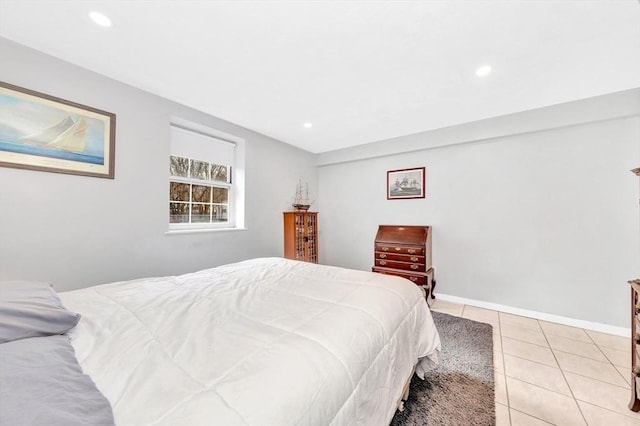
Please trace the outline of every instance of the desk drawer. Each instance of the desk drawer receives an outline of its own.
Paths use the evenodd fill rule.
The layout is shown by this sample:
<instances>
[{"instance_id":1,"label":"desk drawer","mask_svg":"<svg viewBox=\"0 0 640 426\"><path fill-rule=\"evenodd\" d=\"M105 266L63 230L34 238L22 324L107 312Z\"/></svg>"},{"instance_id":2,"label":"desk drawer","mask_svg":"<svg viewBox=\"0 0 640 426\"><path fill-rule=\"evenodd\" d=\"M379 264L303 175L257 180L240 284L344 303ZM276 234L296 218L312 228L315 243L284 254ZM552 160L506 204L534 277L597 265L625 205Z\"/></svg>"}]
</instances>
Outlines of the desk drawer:
<instances>
[{"instance_id":1,"label":"desk drawer","mask_svg":"<svg viewBox=\"0 0 640 426\"><path fill-rule=\"evenodd\" d=\"M381 267L373 267L371 271L378 273L397 276L405 278L413 282L418 285L423 286L429 285L428 284L427 276L421 274L411 274L409 271L405 272L387 268Z\"/></svg>"},{"instance_id":2,"label":"desk drawer","mask_svg":"<svg viewBox=\"0 0 640 426\"><path fill-rule=\"evenodd\" d=\"M425 256L424 246L409 246L388 244L380 243L375 243L375 251L380 252L415 255L421 256Z\"/></svg>"},{"instance_id":3,"label":"desk drawer","mask_svg":"<svg viewBox=\"0 0 640 426\"><path fill-rule=\"evenodd\" d=\"M419 272L426 272L425 263L413 263L398 261L382 259L375 259L375 266L389 268L399 269L408 271Z\"/></svg>"},{"instance_id":4,"label":"desk drawer","mask_svg":"<svg viewBox=\"0 0 640 426\"><path fill-rule=\"evenodd\" d=\"M381 259L389 261L398 261L410 263L414 263L425 264L425 256L414 255L393 253L394 252L381 252L375 251L375 259Z\"/></svg>"}]
</instances>

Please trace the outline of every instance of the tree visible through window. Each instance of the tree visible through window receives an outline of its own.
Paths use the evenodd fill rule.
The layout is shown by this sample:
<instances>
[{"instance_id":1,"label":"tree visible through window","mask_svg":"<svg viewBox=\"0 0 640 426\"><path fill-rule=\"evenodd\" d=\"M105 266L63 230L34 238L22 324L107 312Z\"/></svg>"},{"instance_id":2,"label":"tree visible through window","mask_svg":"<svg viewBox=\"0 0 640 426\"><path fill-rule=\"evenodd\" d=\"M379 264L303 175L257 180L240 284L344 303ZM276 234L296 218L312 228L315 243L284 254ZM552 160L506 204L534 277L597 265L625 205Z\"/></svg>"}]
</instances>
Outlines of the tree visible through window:
<instances>
[{"instance_id":1,"label":"tree visible through window","mask_svg":"<svg viewBox=\"0 0 640 426\"><path fill-rule=\"evenodd\" d=\"M212 224L229 222L229 197L231 186L231 167L227 165L214 164L209 162L172 155L170 159L169 204L171 224Z\"/></svg>"}]
</instances>

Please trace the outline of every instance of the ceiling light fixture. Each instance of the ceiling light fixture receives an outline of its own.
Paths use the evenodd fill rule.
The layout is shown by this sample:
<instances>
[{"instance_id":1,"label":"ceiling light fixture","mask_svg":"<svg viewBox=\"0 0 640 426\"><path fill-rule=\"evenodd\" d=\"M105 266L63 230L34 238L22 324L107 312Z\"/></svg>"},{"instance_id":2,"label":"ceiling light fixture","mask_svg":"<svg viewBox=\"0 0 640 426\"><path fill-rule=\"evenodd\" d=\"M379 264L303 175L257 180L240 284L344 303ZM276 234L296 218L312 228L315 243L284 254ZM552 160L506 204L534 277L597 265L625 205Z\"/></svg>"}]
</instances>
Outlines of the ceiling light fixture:
<instances>
[{"instance_id":1,"label":"ceiling light fixture","mask_svg":"<svg viewBox=\"0 0 640 426\"><path fill-rule=\"evenodd\" d=\"M93 22L103 27L110 27L111 25L111 21L108 17L101 13L97 12L90 12L89 15Z\"/></svg>"},{"instance_id":2,"label":"ceiling light fixture","mask_svg":"<svg viewBox=\"0 0 640 426\"><path fill-rule=\"evenodd\" d=\"M487 65L483 65L485 66L482 66L476 70L476 75L482 77L488 75L492 70L491 66Z\"/></svg>"},{"instance_id":3,"label":"ceiling light fixture","mask_svg":"<svg viewBox=\"0 0 640 426\"><path fill-rule=\"evenodd\" d=\"M312 127L312 123L308 122L306 122L302 125L306 128L310 128Z\"/></svg>"}]
</instances>

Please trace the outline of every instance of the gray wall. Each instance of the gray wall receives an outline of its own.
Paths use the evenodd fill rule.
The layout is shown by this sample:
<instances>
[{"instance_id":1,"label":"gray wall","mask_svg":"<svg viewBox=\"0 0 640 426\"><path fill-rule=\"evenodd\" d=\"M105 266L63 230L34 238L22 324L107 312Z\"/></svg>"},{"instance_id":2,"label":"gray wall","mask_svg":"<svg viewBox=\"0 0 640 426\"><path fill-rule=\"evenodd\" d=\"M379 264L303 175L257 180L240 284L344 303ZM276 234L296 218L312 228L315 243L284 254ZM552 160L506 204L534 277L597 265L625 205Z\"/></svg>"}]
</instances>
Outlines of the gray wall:
<instances>
[{"instance_id":1,"label":"gray wall","mask_svg":"<svg viewBox=\"0 0 640 426\"><path fill-rule=\"evenodd\" d=\"M0 280L17 279L34 279L49 280L61 291L124 279L182 273L258 256L279 256L283 254L282 211L289 210L298 179L308 180L312 193L317 194L317 172L311 154L235 125L88 71L4 39L0 38L1 57L0 80L117 114L115 180L5 168L0 168ZM176 116L246 139L246 231L168 235L168 165L170 116Z\"/></svg>"},{"instance_id":2,"label":"gray wall","mask_svg":"<svg viewBox=\"0 0 640 426\"><path fill-rule=\"evenodd\" d=\"M465 143L419 150L420 141L429 148L437 143L441 131L409 136L385 142L390 151L412 141L411 152L379 155L384 142L358 147L339 156L353 161L332 162L329 156L339 159L335 153L320 156L320 194L323 225L320 253L326 263L367 271L373 263L373 242L378 224L433 225L433 256L438 285L435 292L469 299L621 327L628 327L629 307L627 280L638 276L639 262L638 180L629 170L640 165L640 116L636 115L517 133L516 128L530 127L531 113L510 116L513 134L475 140L471 133L453 129ZM386 201L386 170L426 166L426 199ZM483 122L485 129L499 129L501 118ZM549 108L548 115L557 115L558 109Z\"/></svg>"},{"instance_id":3,"label":"gray wall","mask_svg":"<svg viewBox=\"0 0 640 426\"><path fill-rule=\"evenodd\" d=\"M373 262L372 245L378 223L434 225L434 257L440 293L628 328L628 291L625 280L638 276L638 181L628 170L640 165L639 90L418 134L315 156L262 135L123 84L0 38L0 80L117 113L116 180L0 168L0 279L39 279L52 281L59 291L119 280L186 272L252 257L282 255L282 211L289 209L297 179L308 180L320 211L320 254L322 263L368 270ZM246 231L167 235L167 167L170 115L196 122L246 139ZM386 170L427 166L427 199L386 201Z\"/></svg>"}]
</instances>

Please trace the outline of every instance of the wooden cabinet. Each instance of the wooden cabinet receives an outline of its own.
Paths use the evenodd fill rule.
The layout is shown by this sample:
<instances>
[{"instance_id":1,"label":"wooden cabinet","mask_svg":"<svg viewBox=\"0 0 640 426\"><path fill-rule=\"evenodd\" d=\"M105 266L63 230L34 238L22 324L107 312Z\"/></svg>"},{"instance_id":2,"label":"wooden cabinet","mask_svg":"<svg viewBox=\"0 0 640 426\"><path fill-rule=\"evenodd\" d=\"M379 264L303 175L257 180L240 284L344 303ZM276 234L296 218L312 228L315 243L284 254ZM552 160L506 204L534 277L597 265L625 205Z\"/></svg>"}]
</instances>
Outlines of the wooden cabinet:
<instances>
[{"instance_id":1,"label":"wooden cabinet","mask_svg":"<svg viewBox=\"0 0 640 426\"><path fill-rule=\"evenodd\" d=\"M631 286L631 384L631 400L629 404L629 409L636 411L640 411L640 362L639 358L640 354L640 325L640 303L639 299L640 287L640 279L628 281Z\"/></svg>"},{"instance_id":2,"label":"wooden cabinet","mask_svg":"<svg viewBox=\"0 0 640 426\"><path fill-rule=\"evenodd\" d=\"M635 411L640 411L640 322L640 279L635 279L627 282L631 285L631 400L629 404L629 409ZM640 167L631 171L640 177Z\"/></svg>"},{"instance_id":3,"label":"wooden cabinet","mask_svg":"<svg viewBox=\"0 0 640 426\"><path fill-rule=\"evenodd\" d=\"M431 227L425 226L380 225L377 232L374 247L374 265L371 271L379 273L400 276L407 279L424 288L427 297L435 298L433 291L435 287L434 269L432 263L432 254Z\"/></svg>"},{"instance_id":4,"label":"wooden cabinet","mask_svg":"<svg viewBox=\"0 0 640 426\"><path fill-rule=\"evenodd\" d=\"M317 212L295 211L293 212L284 212L284 256L289 259L297 260L314 263L318 263L318 225Z\"/></svg>"}]
</instances>

